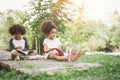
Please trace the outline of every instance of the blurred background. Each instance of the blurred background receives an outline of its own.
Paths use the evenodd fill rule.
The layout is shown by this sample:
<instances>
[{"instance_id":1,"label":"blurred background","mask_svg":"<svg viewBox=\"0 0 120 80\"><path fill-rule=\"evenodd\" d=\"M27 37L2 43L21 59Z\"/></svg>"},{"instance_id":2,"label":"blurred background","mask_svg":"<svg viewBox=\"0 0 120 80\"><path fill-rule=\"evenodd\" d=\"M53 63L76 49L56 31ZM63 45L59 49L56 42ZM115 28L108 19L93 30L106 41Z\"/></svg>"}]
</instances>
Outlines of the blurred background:
<instances>
[{"instance_id":1,"label":"blurred background","mask_svg":"<svg viewBox=\"0 0 120 80\"><path fill-rule=\"evenodd\" d=\"M26 27L27 32L25 35L27 38L31 49L35 49L35 36L39 36L38 37L40 41L41 50L42 52L42 42L44 38L40 31L40 23L45 19L50 19L54 21L57 26L59 31L58 33L58 37L60 38L62 45L63 50L66 51L71 47L75 47L76 49L80 48L84 51L93 52L97 51L104 52L118 52L120 48L120 4L119 6L120 0L0 0L0 49L5 50L9 49L9 39L12 37L8 32L9 27L14 24L20 24Z\"/></svg>"}]
</instances>

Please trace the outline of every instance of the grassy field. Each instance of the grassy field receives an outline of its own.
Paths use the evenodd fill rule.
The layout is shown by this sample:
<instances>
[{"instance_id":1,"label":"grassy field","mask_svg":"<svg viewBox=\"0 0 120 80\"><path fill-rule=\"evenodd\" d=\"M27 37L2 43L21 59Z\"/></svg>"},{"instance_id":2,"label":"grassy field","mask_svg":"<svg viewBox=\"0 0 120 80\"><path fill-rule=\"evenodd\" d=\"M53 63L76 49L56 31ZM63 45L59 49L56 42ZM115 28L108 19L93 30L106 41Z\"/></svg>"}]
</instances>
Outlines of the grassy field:
<instances>
[{"instance_id":1,"label":"grassy field","mask_svg":"<svg viewBox=\"0 0 120 80\"><path fill-rule=\"evenodd\" d=\"M62 72L54 72L56 73L52 76L48 76L47 77L46 72L38 74L39 75L35 76L28 74L17 74L16 75L15 70L11 71L12 72L8 72L5 70L0 70L0 80L120 80L120 57L116 56L102 55L94 54L96 55L83 55L80 59L80 61L84 62L99 63L105 66L97 68L92 68L86 71L69 71L64 73Z\"/></svg>"}]
</instances>

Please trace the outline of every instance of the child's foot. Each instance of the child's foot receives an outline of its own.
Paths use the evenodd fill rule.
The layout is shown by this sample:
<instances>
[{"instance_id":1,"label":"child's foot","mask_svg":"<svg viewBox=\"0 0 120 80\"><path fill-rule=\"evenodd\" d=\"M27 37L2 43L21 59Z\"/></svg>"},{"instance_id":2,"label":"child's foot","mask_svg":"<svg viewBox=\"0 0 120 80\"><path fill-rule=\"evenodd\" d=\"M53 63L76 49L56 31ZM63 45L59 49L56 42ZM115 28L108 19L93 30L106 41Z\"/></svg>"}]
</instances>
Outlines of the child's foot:
<instances>
[{"instance_id":1,"label":"child's foot","mask_svg":"<svg viewBox=\"0 0 120 80\"><path fill-rule=\"evenodd\" d=\"M73 47L68 55L68 61L70 62L72 59L74 52L74 50Z\"/></svg>"},{"instance_id":2,"label":"child's foot","mask_svg":"<svg viewBox=\"0 0 120 80\"><path fill-rule=\"evenodd\" d=\"M11 55L11 60L14 60L17 55Z\"/></svg>"},{"instance_id":3,"label":"child's foot","mask_svg":"<svg viewBox=\"0 0 120 80\"><path fill-rule=\"evenodd\" d=\"M71 54L70 61L72 61L72 57L73 57L75 52L73 47L70 52Z\"/></svg>"},{"instance_id":4,"label":"child's foot","mask_svg":"<svg viewBox=\"0 0 120 80\"><path fill-rule=\"evenodd\" d=\"M77 54L73 57L72 61L77 61L82 54L82 50L79 50Z\"/></svg>"},{"instance_id":5,"label":"child's foot","mask_svg":"<svg viewBox=\"0 0 120 80\"><path fill-rule=\"evenodd\" d=\"M17 55L14 59L15 61L19 61L20 59L21 58Z\"/></svg>"}]
</instances>

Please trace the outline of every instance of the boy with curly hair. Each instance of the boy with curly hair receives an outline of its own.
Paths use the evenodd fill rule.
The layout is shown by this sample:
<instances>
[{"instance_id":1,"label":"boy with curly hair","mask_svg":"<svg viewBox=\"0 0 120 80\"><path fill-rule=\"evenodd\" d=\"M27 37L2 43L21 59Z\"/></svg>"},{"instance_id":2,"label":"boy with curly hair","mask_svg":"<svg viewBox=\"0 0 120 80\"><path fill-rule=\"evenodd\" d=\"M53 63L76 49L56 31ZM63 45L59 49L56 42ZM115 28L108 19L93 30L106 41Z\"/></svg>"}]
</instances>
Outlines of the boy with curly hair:
<instances>
[{"instance_id":1,"label":"boy with curly hair","mask_svg":"<svg viewBox=\"0 0 120 80\"><path fill-rule=\"evenodd\" d=\"M12 25L9 29L9 33L14 37L12 38L11 38L9 42L11 54L11 59L14 60L20 60L21 57L25 57L25 55L18 51L18 49L22 51L28 51L28 55L32 55L36 53L32 53L34 52L29 50L29 45L27 39L24 37L23 36L26 32L25 27L18 24L14 24L16 25Z\"/></svg>"}]
</instances>

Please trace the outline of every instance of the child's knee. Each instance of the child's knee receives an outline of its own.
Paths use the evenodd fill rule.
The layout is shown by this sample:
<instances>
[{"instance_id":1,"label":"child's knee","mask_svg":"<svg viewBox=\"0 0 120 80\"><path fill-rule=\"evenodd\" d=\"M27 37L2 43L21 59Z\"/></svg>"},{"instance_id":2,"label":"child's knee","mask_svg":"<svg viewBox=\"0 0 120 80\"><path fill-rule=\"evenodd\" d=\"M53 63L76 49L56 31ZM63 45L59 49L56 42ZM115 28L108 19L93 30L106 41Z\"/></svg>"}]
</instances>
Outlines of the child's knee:
<instances>
[{"instance_id":1,"label":"child's knee","mask_svg":"<svg viewBox=\"0 0 120 80\"><path fill-rule=\"evenodd\" d=\"M58 60L60 60L60 57L56 56L55 58Z\"/></svg>"},{"instance_id":2,"label":"child's knee","mask_svg":"<svg viewBox=\"0 0 120 80\"><path fill-rule=\"evenodd\" d=\"M57 59L55 60L63 61L67 59L63 58L62 58L59 56L54 57Z\"/></svg>"},{"instance_id":3,"label":"child's knee","mask_svg":"<svg viewBox=\"0 0 120 80\"><path fill-rule=\"evenodd\" d=\"M78 51L82 54L83 54L83 51L82 50Z\"/></svg>"},{"instance_id":4,"label":"child's knee","mask_svg":"<svg viewBox=\"0 0 120 80\"><path fill-rule=\"evenodd\" d=\"M11 55L17 55L17 51L16 50L12 50L11 53Z\"/></svg>"},{"instance_id":5,"label":"child's knee","mask_svg":"<svg viewBox=\"0 0 120 80\"><path fill-rule=\"evenodd\" d=\"M56 57L56 55L51 53L48 58L53 59L57 58Z\"/></svg>"}]
</instances>

